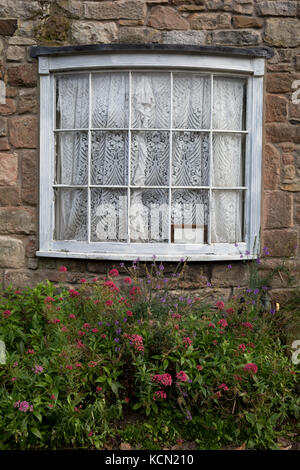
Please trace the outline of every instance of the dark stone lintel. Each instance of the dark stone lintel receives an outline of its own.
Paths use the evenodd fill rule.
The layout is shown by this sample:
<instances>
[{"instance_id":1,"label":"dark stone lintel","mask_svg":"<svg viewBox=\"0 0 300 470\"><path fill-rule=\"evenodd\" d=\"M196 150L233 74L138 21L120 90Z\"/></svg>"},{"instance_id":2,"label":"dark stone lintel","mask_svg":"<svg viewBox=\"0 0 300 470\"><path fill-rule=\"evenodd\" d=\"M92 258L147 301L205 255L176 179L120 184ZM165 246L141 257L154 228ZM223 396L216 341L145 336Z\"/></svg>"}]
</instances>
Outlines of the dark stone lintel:
<instances>
[{"instance_id":1,"label":"dark stone lintel","mask_svg":"<svg viewBox=\"0 0 300 470\"><path fill-rule=\"evenodd\" d=\"M94 44L90 45L80 45L55 47L37 46L32 46L30 49L30 57L35 58L41 56L65 55L80 54L102 53L125 52L137 52L144 53L153 51L163 53L187 53L209 55L221 55L247 57L258 57L269 58L273 57L274 53L273 49L268 47L247 48L223 46L208 46L186 45L160 44Z\"/></svg>"}]
</instances>

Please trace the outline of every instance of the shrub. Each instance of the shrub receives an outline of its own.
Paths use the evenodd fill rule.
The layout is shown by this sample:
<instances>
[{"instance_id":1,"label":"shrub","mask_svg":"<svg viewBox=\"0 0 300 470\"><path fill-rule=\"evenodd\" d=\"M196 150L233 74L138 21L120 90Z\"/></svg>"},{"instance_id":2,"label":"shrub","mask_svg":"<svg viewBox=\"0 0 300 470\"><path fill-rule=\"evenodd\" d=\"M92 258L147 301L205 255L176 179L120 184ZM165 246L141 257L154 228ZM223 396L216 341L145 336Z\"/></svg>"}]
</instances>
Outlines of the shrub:
<instances>
[{"instance_id":1,"label":"shrub","mask_svg":"<svg viewBox=\"0 0 300 470\"><path fill-rule=\"evenodd\" d=\"M262 313L259 299L265 290L259 288L242 290L226 304L220 298L215 306L208 306L191 297L170 295L169 284L178 282L185 273L186 263L179 265L169 277L165 277L163 265L153 262L151 266L140 267L137 260L128 270L126 278L120 276L117 269L111 270L106 278L89 282L83 281L78 289L69 289L61 285L58 290L50 281L20 292L11 287L0 293L0 339L5 341L7 352L6 364L0 367L1 382L0 395L0 449L7 449L80 447L85 448L102 448L107 438L117 434L127 437L131 427L117 430L116 426L130 410L143 420L141 436L148 432L159 443L163 438L172 442L179 438L194 439L200 448L217 448L228 444L245 442L248 448L276 448L276 438L294 419L298 420L300 401L296 392L297 372L278 333L275 312Z\"/></svg>"}]
</instances>

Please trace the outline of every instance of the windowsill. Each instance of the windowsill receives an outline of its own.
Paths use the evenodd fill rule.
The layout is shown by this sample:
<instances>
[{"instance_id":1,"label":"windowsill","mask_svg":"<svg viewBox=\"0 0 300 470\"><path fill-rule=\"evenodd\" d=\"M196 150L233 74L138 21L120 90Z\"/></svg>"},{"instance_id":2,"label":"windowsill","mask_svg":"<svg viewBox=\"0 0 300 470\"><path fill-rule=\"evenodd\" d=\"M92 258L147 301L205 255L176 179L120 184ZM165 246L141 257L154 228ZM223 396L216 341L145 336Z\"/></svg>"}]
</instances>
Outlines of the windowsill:
<instances>
[{"instance_id":1,"label":"windowsill","mask_svg":"<svg viewBox=\"0 0 300 470\"><path fill-rule=\"evenodd\" d=\"M35 256L42 257L49 257L77 259L99 260L128 261L133 261L138 257L140 261L153 261L153 254L144 253L135 254L137 253L104 253L106 252L101 253L97 252L83 253L64 251L37 251ZM189 255L181 253L183 254L157 254L155 258L156 261L164 261L177 262L184 258L188 261L199 261L197 262L206 261L237 261L248 260L257 258L257 254L243 255L242 259L240 253L235 255L231 254L223 255L216 255L215 253L209 254L197 254L193 253Z\"/></svg>"}]
</instances>

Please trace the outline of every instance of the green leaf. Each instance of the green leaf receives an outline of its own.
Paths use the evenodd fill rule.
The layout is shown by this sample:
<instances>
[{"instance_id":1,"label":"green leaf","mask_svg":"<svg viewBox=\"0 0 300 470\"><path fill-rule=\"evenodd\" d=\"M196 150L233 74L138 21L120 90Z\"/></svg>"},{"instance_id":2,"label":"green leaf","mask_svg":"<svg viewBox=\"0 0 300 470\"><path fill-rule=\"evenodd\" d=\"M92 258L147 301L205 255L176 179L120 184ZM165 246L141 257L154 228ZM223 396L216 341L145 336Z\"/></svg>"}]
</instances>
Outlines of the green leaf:
<instances>
[{"instance_id":1,"label":"green leaf","mask_svg":"<svg viewBox=\"0 0 300 470\"><path fill-rule=\"evenodd\" d=\"M140 405L142 404L139 403L135 404L132 408L133 410L137 410L138 409L142 406Z\"/></svg>"},{"instance_id":2,"label":"green leaf","mask_svg":"<svg viewBox=\"0 0 300 470\"><path fill-rule=\"evenodd\" d=\"M42 440L43 438L40 432L37 428L31 428L31 432L37 437Z\"/></svg>"}]
</instances>

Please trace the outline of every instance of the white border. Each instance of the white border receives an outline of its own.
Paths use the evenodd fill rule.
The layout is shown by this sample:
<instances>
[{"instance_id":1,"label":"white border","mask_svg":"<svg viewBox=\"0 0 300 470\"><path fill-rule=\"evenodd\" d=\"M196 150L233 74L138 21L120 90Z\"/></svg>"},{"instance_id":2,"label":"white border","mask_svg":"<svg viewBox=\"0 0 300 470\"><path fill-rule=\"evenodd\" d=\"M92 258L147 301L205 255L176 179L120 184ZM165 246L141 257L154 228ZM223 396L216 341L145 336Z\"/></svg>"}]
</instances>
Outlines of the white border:
<instances>
[{"instance_id":1,"label":"white border","mask_svg":"<svg viewBox=\"0 0 300 470\"><path fill-rule=\"evenodd\" d=\"M261 199L262 125L263 111L263 78L265 62L263 58L212 56L200 54L157 52L148 51L141 53L100 53L86 55L82 54L60 57L39 56L40 92L40 248L36 253L37 256L113 260L132 260L138 257L142 260L151 260L154 253L162 261L176 261L184 257L194 261L240 260L240 254L248 250L251 254L246 258L255 257L259 251L259 242ZM129 68L133 69L138 68L197 69L204 71L244 74L249 77L247 90L247 128L249 132L246 151L246 180L245 185L249 188L246 192L246 243L239 243L238 248L233 244L216 244L196 246L188 245L117 243L93 243L89 245L83 242L69 241L53 241L51 236L54 227L52 182L54 174L54 158L53 119L55 106L54 97L53 72L100 70L106 68Z\"/></svg>"}]
</instances>

